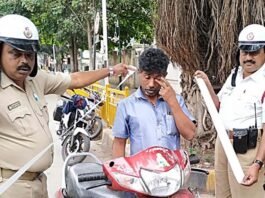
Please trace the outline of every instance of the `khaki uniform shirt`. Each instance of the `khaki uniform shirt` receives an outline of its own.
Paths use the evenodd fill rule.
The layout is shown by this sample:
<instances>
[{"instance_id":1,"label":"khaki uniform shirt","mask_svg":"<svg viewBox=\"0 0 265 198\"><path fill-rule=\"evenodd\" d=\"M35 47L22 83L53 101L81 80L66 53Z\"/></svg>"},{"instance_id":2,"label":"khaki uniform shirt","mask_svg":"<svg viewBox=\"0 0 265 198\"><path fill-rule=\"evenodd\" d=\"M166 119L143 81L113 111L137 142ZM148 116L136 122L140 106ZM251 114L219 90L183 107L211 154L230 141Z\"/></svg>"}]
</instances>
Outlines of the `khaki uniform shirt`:
<instances>
[{"instance_id":1,"label":"khaki uniform shirt","mask_svg":"<svg viewBox=\"0 0 265 198\"><path fill-rule=\"evenodd\" d=\"M5 75L3 71L1 72L0 93L1 102L0 103L0 168L16 170L20 168L46 147L53 141L49 128L49 118L48 114L47 103L44 96L48 94L63 94L70 85L71 79L69 75L57 74L49 74L43 71L39 70L37 76L33 78L29 77L25 80L25 91L19 87L10 79ZM42 158L37 161L28 171L35 172L41 172L49 168L53 160L53 148L44 154Z\"/></svg>"},{"instance_id":2,"label":"khaki uniform shirt","mask_svg":"<svg viewBox=\"0 0 265 198\"><path fill-rule=\"evenodd\" d=\"M224 85L218 94L220 102L220 106L219 113L227 130L233 130L233 128L243 129L244 128L248 128L255 125L255 122L257 122L257 128L261 130L262 125L265 121L265 106L262 108L262 96L265 90L265 63L260 69L251 75L243 79L243 70L240 66L236 78L236 86L234 87L231 86L231 81L232 75L231 73ZM256 113L256 118L254 117Z\"/></svg>"}]
</instances>

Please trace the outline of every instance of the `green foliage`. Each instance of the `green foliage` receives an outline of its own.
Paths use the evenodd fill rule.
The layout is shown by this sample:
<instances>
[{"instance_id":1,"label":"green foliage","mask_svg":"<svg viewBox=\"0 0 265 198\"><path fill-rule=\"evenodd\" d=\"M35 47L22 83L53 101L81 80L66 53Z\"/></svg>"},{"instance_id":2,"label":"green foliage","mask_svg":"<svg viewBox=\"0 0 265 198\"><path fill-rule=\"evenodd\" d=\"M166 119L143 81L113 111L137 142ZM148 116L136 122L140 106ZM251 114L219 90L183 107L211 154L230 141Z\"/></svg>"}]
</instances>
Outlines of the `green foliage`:
<instances>
[{"instance_id":1,"label":"green foliage","mask_svg":"<svg viewBox=\"0 0 265 198\"><path fill-rule=\"evenodd\" d=\"M130 38L134 37L138 41L145 40L145 43L151 43L153 39L154 31L153 18L156 1L150 0L137 0L133 1L127 0L113 0L108 2L108 14L109 18L108 22L109 28L109 34L114 36L115 28L115 20L119 20L121 42L125 42L125 45L129 43Z\"/></svg>"},{"instance_id":2,"label":"green foliage","mask_svg":"<svg viewBox=\"0 0 265 198\"><path fill-rule=\"evenodd\" d=\"M22 2L19 0L1 0L0 3L0 16L2 16L8 14L19 14L30 17L30 12L24 7Z\"/></svg>"},{"instance_id":3,"label":"green foliage","mask_svg":"<svg viewBox=\"0 0 265 198\"><path fill-rule=\"evenodd\" d=\"M69 45L73 34L76 39L78 48L87 49L88 38L87 34L93 35L93 31L94 17L97 10L101 11L101 1L83 0L0 0L0 15L15 13L23 15L30 18L35 23L39 30L42 45L50 46L53 44L64 47ZM113 37L115 30L115 22L119 19L120 29L120 41L126 45L127 45L132 37L139 41L145 38L146 42L150 43L153 38L153 26L152 19L155 1L151 0L137 0L133 1L129 0L107 0L108 34L109 37ZM109 41L109 49L119 44ZM102 34L102 19L101 21L99 34ZM89 24L91 27L91 31L87 33Z\"/></svg>"}]
</instances>

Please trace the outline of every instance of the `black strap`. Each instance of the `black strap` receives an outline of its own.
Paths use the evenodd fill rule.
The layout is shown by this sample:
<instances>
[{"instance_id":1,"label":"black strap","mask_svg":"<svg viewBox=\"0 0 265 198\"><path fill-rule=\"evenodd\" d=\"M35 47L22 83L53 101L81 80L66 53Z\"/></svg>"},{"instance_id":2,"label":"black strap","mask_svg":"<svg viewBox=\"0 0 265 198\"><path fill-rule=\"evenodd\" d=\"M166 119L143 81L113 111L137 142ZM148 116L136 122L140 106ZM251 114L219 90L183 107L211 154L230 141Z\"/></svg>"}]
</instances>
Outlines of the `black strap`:
<instances>
[{"instance_id":1,"label":"black strap","mask_svg":"<svg viewBox=\"0 0 265 198\"><path fill-rule=\"evenodd\" d=\"M233 87L237 86L236 85L236 77L238 72L239 66L236 66L234 73L232 74L231 85Z\"/></svg>"}]
</instances>

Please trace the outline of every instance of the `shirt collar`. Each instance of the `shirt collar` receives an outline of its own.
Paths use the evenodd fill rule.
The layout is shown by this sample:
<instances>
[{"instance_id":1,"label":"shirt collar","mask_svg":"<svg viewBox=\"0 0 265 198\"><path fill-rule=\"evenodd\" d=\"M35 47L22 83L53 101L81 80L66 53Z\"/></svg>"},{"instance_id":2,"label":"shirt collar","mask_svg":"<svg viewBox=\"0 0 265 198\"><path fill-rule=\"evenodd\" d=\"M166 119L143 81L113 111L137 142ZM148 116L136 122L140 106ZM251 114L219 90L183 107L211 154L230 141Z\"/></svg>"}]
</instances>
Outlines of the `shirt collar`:
<instances>
[{"instance_id":1,"label":"shirt collar","mask_svg":"<svg viewBox=\"0 0 265 198\"><path fill-rule=\"evenodd\" d=\"M265 75L265 62L261 67L261 68L257 70L257 71L246 78L244 79L251 79L256 82L259 82L264 79ZM243 80L243 68L241 67L240 66L240 70L239 70L241 74Z\"/></svg>"},{"instance_id":2,"label":"shirt collar","mask_svg":"<svg viewBox=\"0 0 265 198\"><path fill-rule=\"evenodd\" d=\"M1 70L0 71L0 84L1 88L5 89L6 88L12 85L19 88L20 89L22 89L18 86L17 86L15 82L11 79ZM26 82L28 80L32 80L32 77L27 76L29 77L26 78Z\"/></svg>"}]
</instances>

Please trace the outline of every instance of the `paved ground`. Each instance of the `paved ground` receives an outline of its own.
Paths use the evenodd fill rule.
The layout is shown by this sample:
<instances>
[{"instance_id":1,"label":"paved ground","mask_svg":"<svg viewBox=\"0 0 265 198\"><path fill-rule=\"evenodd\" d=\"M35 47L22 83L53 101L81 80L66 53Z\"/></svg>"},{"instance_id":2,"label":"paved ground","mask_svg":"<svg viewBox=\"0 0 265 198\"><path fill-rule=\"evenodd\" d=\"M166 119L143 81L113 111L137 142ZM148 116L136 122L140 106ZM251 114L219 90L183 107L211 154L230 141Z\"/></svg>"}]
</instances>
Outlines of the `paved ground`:
<instances>
[{"instance_id":1,"label":"paved ground","mask_svg":"<svg viewBox=\"0 0 265 198\"><path fill-rule=\"evenodd\" d=\"M61 148L60 141L57 136L55 132L58 126L58 123L54 122L52 119L52 113L55 107L58 97L56 96L48 96L47 99L48 103L48 107L50 111L50 115L51 119L50 126L52 133L53 131L53 136L55 144L54 145L54 162L50 168L46 171L46 173L48 177L48 185L49 197L52 198L54 197L56 191L60 188L62 181L62 173L63 161L61 155ZM110 133L110 129L106 128L105 127L102 140L94 141L91 142L91 147L90 152L96 155L101 161L105 161L111 159L111 147L112 141ZM203 198L212 198L215 196L208 194L204 194L199 197ZM128 153L128 147L126 150L127 150Z\"/></svg>"}]
</instances>

